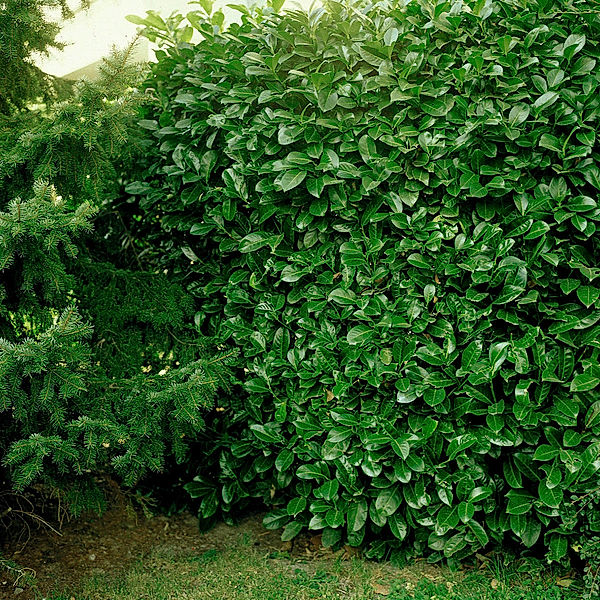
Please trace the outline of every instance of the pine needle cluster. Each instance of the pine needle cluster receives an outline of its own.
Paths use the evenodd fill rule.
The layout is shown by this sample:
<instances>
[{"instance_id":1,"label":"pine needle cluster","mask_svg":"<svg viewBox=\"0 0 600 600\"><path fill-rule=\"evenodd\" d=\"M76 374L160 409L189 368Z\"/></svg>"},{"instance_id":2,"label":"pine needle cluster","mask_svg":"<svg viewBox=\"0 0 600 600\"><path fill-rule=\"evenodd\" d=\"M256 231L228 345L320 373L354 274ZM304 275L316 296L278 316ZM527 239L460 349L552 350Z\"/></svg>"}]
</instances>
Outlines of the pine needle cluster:
<instances>
[{"instance_id":1,"label":"pine needle cluster","mask_svg":"<svg viewBox=\"0 0 600 600\"><path fill-rule=\"evenodd\" d=\"M78 250L71 237L78 232L91 230L90 216L96 211L88 202L84 202L71 211L66 209L66 201L58 196L54 187L43 181L34 183L34 195L29 199L23 200L19 197L9 202L6 211L0 213L0 269L3 273L1 297L5 300L4 306L14 314L39 303L40 298L50 301L58 296L64 295L72 285L72 278L68 276L61 258L61 252L72 258L76 257Z\"/></svg>"},{"instance_id":2,"label":"pine needle cluster","mask_svg":"<svg viewBox=\"0 0 600 600\"><path fill-rule=\"evenodd\" d=\"M52 15L58 15L63 19L69 19L73 14L66 0L4 0L0 5L0 115L6 115L22 109L32 100L55 101L60 95L61 90L65 87L60 80L43 72L35 65L33 58L36 53L45 54L52 48L61 49L64 45L56 40L60 28L56 22L51 19Z\"/></svg>"},{"instance_id":3,"label":"pine needle cluster","mask_svg":"<svg viewBox=\"0 0 600 600\"><path fill-rule=\"evenodd\" d=\"M102 62L98 79L91 81L82 80L75 84L68 98L51 106L42 105L4 117L0 116L0 204L31 186L36 179L50 180L65 198L88 198L99 204L118 188L119 178L116 168L130 153L135 144L130 134L135 123L139 106L143 99L134 88L145 69L132 60L137 39L123 49L115 49L110 57ZM0 84L0 97L4 89Z\"/></svg>"},{"instance_id":4,"label":"pine needle cluster","mask_svg":"<svg viewBox=\"0 0 600 600\"><path fill-rule=\"evenodd\" d=\"M50 79L29 66L30 55L17 44L23 16L31 7L30 22L41 29L29 32L32 48L42 49L54 45L55 26L41 27L41 14L46 7L68 7L60 0L8 0L0 9L0 261L0 481L7 480L18 491L39 481L60 491L75 511L98 506L95 475L105 472L131 486L150 471L161 471L169 460L184 461L188 444L206 427L202 414L212 406L217 392L230 384L229 368L235 356L199 335L190 296L148 261L136 260L132 270L130 255L111 246L114 236L107 235L115 210L110 204L124 184L121 174L137 145L133 132L143 98L134 89L142 71L131 59L134 45L116 52L102 66L99 80L76 83L67 99L34 108L26 103L47 95L51 101ZM32 76L27 92L11 94L9 59L15 63L24 77Z\"/></svg>"},{"instance_id":5,"label":"pine needle cluster","mask_svg":"<svg viewBox=\"0 0 600 600\"><path fill-rule=\"evenodd\" d=\"M87 283L79 289L73 277L65 269L65 259L77 257L76 236L89 231L94 208L86 202L70 210L51 185L39 181L30 199L10 201L7 212L0 213L0 286L1 291L0 333L0 457L10 471L13 486L20 491L40 478L53 484L107 470L119 476L126 485L132 485L149 471L161 471L168 456L183 462L189 441L204 429L203 411L211 407L218 389L228 386L230 377L227 368L235 358L231 352L213 350L209 340L202 339L186 321L190 309L188 297L158 274L122 271L107 264L89 266ZM99 330L94 333L92 320L81 315L98 317Z\"/></svg>"}]
</instances>

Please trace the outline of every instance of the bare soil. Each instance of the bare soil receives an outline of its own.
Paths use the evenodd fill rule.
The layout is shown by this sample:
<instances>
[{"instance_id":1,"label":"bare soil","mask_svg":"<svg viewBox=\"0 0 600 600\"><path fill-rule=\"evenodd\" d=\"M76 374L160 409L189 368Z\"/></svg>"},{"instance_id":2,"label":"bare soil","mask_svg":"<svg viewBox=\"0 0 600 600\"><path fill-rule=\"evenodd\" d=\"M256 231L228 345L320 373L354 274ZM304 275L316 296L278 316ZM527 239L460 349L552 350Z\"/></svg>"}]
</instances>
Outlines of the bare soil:
<instances>
[{"instance_id":1,"label":"bare soil","mask_svg":"<svg viewBox=\"0 0 600 600\"><path fill-rule=\"evenodd\" d=\"M148 518L129 507L113 507L100 517L96 515L83 516L64 525L58 534L47 528L34 532L26 542L9 541L2 551L3 558L16 562L24 570L19 581L15 581L21 574L17 572L0 574L0 598L26 600L35 597L35 589L43 595L51 591L75 589L82 580L96 574L115 573L154 550L166 547L188 554L195 553L201 554L211 549L222 550L233 544L240 535L247 535L263 547L272 551L286 550L277 532L265 530L262 525L262 514L247 518L238 527L231 527L221 523L207 533L199 533L196 517L188 513L168 517L156 516ZM35 586L27 586L27 574L35 574ZM15 590L23 589L15 595Z\"/></svg>"},{"instance_id":2,"label":"bare soil","mask_svg":"<svg viewBox=\"0 0 600 600\"><path fill-rule=\"evenodd\" d=\"M69 599L68 591L78 589L82 581L95 575L108 574L117 576L135 561L148 556L153 552L162 551L185 555L201 555L210 550L225 550L237 544L242 536L256 546L258 550L273 554L273 558L288 556L295 564L316 562L333 558L350 558L358 553L356 549L347 547L334 553L322 546L320 536L301 536L292 543L280 541L280 532L267 530L262 526L262 514L250 516L234 527L221 523L206 533L199 532L197 518L188 512L168 517L164 516L147 517L127 503L119 502L101 516L91 515L80 517L64 524L60 531L53 531L45 526L31 533L26 541L14 539L8 541L0 552L0 556L17 564L22 571L0 571L0 600L32 600L46 597L50 593L64 592ZM441 570L422 561L408 569L399 570L389 565L379 565L380 576L401 575L406 581L423 579L443 580Z\"/></svg>"}]
</instances>

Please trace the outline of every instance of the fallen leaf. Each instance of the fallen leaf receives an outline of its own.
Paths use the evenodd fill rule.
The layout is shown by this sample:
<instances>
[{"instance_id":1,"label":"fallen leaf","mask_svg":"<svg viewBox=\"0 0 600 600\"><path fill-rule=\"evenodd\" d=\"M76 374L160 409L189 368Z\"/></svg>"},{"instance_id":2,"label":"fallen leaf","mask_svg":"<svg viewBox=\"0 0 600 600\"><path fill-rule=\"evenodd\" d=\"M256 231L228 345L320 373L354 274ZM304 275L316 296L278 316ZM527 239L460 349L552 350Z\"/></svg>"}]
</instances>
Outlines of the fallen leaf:
<instances>
[{"instance_id":1,"label":"fallen leaf","mask_svg":"<svg viewBox=\"0 0 600 600\"><path fill-rule=\"evenodd\" d=\"M380 595L387 596L391 593L389 586L382 585L382 584L377 583L373 585L373 589L375 593Z\"/></svg>"},{"instance_id":2,"label":"fallen leaf","mask_svg":"<svg viewBox=\"0 0 600 600\"><path fill-rule=\"evenodd\" d=\"M345 544L344 548L345 554L345 558L349 558L360 555L360 549L357 547L350 546Z\"/></svg>"}]
</instances>

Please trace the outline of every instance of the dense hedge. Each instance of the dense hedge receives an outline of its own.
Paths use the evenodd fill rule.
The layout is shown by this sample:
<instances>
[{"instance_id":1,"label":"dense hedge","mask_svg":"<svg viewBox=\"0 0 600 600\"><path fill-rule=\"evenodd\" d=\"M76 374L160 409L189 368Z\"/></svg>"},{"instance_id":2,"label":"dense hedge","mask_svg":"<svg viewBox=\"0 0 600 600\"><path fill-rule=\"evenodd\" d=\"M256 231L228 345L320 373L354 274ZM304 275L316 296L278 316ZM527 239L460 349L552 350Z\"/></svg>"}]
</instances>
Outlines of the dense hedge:
<instances>
[{"instance_id":1,"label":"dense hedge","mask_svg":"<svg viewBox=\"0 0 600 600\"><path fill-rule=\"evenodd\" d=\"M258 497L275 507L265 524L284 528L284 540L307 528L322 531L324 544L371 542L371 557L393 549L459 560L491 542L510 539L547 549L550 560L564 558L572 535L600 530L599 512L579 510L599 485L600 419L599 232L600 153L596 134L600 107L598 62L600 19L595 2L529 0L331 3L310 12L243 11L242 23L221 32L195 12L188 18L204 38L195 46L179 28L179 42L161 49L145 88L156 97L140 124L148 132L146 172L127 188L162 253L163 266L182 279L197 300L196 321L206 333L241 349L247 397L222 402L225 423L220 456L187 489L202 500L199 514L208 519L219 509L231 516L249 498ZM169 28L154 16L145 25L165 40Z\"/></svg>"}]
</instances>

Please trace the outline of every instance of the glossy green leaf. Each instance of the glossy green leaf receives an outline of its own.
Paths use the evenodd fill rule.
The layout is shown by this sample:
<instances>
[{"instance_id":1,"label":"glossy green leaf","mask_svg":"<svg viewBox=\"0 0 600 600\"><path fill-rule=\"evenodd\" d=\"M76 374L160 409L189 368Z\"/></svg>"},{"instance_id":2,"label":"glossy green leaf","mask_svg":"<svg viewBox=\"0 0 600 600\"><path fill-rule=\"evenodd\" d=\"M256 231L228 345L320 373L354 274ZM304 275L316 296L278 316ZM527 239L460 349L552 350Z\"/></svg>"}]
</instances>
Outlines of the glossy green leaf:
<instances>
[{"instance_id":1,"label":"glossy green leaf","mask_svg":"<svg viewBox=\"0 0 600 600\"><path fill-rule=\"evenodd\" d=\"M369 327L365 325L358 325L350 330L347 335L347 340L349 344L354 345L361 345L367 342L372 339L373 335L373 330Z\"/></svg>"},{"instance_id":2,"label":"glossy green leaf","mask_svg":"<svg viewBox=\"0 0 600 600\"><path fill-rule=\"evenodd\" d=\"M298 497L291 499L287 506L287 514L291 516L295 516L304 511L307 505L307 501L305 497Z\"/></svg>"},{"instance_id":3,"label":"glossy green leaf","mask_svg":"<svg viewBox=\"0 0 600 600\"><path fill-rule=\"evenodd\" d=\"M291 521L293 522L287 524L284 529L281 536L281 541L289 541L293 539L302 531L303 527L302 523L295 521Z\"/></svg>"},{"instance_id":4,"label":"glossy green leaf","mask_svg":"<svg viewBox=\"0 0 600 600\"><path fill-rule=\"evenodd\" d=\"M600 376L594 373L589 372L585 372L576 376L571 383L570 388L570 392L583 392L595 389L600 383Z\"/></svg>"},{"instance_id":5,"label":"glossy green leaf","mask_svg":"<svg viewBox=\"0 0 600 600\"><path fill-rule=\"evenodd\" d=\"M301 184L304 180L308 172L302 170L296 169L291 169L293 170L286 171L280 179L279 177L278 183L281 187L282 191L286 192L296 187Z\"/></svg>"},{"instance_id":6,"label":"glossy green leaf","mask_svg":"<svg viewBox=\"0 0 600 600\"><path fill-rule=\"evenodd\" d=\"M387 517L395 513L401 504L401 497L397 489L394 487L392 488L384 488L377 496L375 502L375 506L380 513Z\"/></svg>"},{"instance_id":7,"label":"glossy green leaf","mask_svg":"<svg viewBox=\"0 0 600 600\"><path fill-rule=\"evenodd\" d=\"M363 499L350 501L348 508L347 516L349 532L357 532L365 525L368 514L368 509L367 502Z\"/></svg>"}]
</instances>

